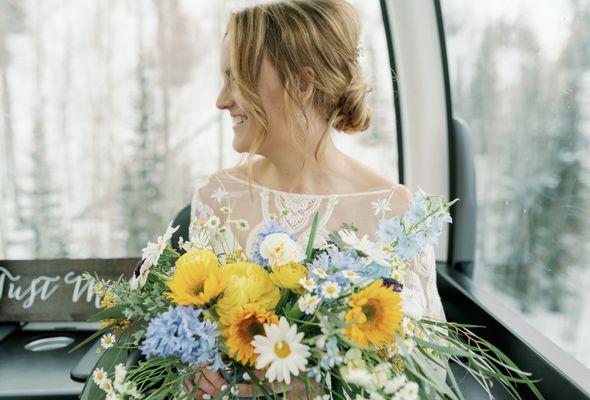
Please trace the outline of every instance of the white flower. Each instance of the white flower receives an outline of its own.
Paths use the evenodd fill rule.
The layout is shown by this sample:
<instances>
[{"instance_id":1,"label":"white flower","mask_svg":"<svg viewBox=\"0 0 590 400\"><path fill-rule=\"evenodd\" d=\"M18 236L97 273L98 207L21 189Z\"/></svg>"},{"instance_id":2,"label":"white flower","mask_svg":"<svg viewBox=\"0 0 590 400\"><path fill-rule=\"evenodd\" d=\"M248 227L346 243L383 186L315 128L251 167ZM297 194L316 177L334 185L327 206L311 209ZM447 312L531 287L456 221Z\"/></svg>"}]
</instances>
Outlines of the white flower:
<instances>
[{"instance_id":1,"label":"white flower","mask_svg":"<svg viewBox=\"0 0 590 400\"><path fill-rule=\"evenodd\" d=\"M161 255L168 244L174 233L179 229L180 225L177 225L174 229L171 225L172 221L167 228L163 236L158 236L156 243L148 242L147 246L142 250L142 258L145 260L142 266L142 270L144 268L150 269L153 265L156 265Z\"/></svg>"},{"instance_id":2,"label":"white flower","mask_svg":"<svg viewBox=\"0 0 590 400\"><path fill-rule=\"evenodd\" d=\"M133 276L130 282L132 290L136 290L139 287L143 287L146 283L149 270L152 266L156 265L163 252L168 245L173 234L179 229L180 225L173 227L171 226L172 221L168 226L164 235L157 238L156 243L149 241L146 246L142 250L142 259L144 260L140 268L140 272L139 277Z\"/></svg>"},{"instance_id":3,"label":"white flower","mask_svg":"<svg viewBox=\"0 0 590 400\"><path fill-rule=\"evenodd\" d=\"M330 299L334 299L338 297L340 295L341 289L339 285L335 282L327 282L322 285L322 295L326 298Z\"/></svg>"},{"instance_id":4,"label":"white flower","mask_svg":"<svg viewBox=\"0 0 590 400\"><path fill-rule=\"evenodd\" d=\"M136 389L138 388L134 386L129 390L126 393L135 399L141 399L142 397L141 393Z\"/></svg>"},{"instance_id":5,"label":"white flower","mask_svg":"<svg viewBox=\"0 0 590 400\"><path fill-rule=\"evenodd\" d=\"M407 382L407 378L404 374L400 374L384 384L384 392L387 394L392 394L398 390Z\"/></svg>"},{"instance_id":6,"label":"white flower","mask_svg":"<svg viewBox=\"0 0 590 400\"><path fill-rule=\"evenodd\" d=\"M219 217L215 216L210 216L207 220L206 222L206 226L209 228L214 229L219 228L221 224L221 221Z\"/></svg>"},{"instance_id":7,"label":"white flower","mask_svg":"<svg viewBox=\"0 0 590 400\"><path fill-rule=\"evenodd\" d=\"M314 295L308 294L305 295L299 298L298 303L299 309L305 313L306 314L313 314L315 311L320 301L319 297Z\"/></svg>"},{"instance_id":8,"label":"white flower","mask_svg":"<svg viewBox=\"0 0 590 400\"><path fill-rule=\"evenodd\" d=\"M302 261L307 257L300 244L295 241L286 233L272 233L265 237L265 238L260 245L260 255L265 259L266 259L271 267L283 265L293 262L298 262Z\"/></svg>"},{"instance_id":9,"label":"white flower","mask_svg":"<svg viewBox=\"0 0 590 400\"><path fill-rule=\"evenodd\" d=\"M114 386L116 390L123 393L127 391L130 385L130 383L128 382L124 382L127 373L127 369L123 363L120 363L115 366L115 371Z\"/></svg>"},{"instance_id":10,"label":"white flower","mask_svg":"<svg viewBox=\"0 0 590 400\"><path fill-rule=\"evenodd\" d=\"M211 197L217 201L217 203L221 203L223 199L229 195L227 191L224 188L220 187L219 187L212 193Z\"/></svg>"},{"instance_id":11,"label":"white flower","mask_svg":"<svg viewBox=\"0 0 590 400\"><path fill-rule=\"evenodd\" d=\"M249 225L247 221L244 219L237 219L239 220L235 220L234 222L236 226L239 231L244 231L249 229Z\"/></svg>"},{"instance_id":12,"label":"white flower","mask_svg":"<svg viewBox=\"0 0 590 400\"><path fill-rule=\"evenodd\" d=\"M404 287L401 293L402 303L402 307L404 315L409 317L419 322L423 317L425 312L421 295L416 289L412 289L408 287Z\"/></svg>"},{"instance_id":13,"label":"white flower","mask_svg":"<svg viewBox=\"0 0 590 400\"><path fill-rule=\"evenodd\" d=\"M313 400L330 400L330 396L329 394L325 394L323 395L319 395L315 396Z\"/></svg>"},{"instance_id":14,"label":"white flower","mask_svg":"<svg viewBox=\"0 0 590 400\"><path fill-rule=\"evenodd\" d=\"M385 398L380 394L376 392L371 392L370 395L369 399L372 400L385 400Z\"/></svg>"},{"instance_id":15,"label":"white flower","mask_svg":"<svg viewBox=\"0 0 590 400\"><path fill-rule=\"evenodd\" d=\"M321 268L315 268L317 269L313 269L311 272L319 277L324 279L328 277L327 273Z\"/></svg>"},{"instance_id":16,"label":"white flower","mask_svg":"<svg viewBox=\"0 0 590 400\"><path fill-rule=\"evenodd\" d=\"M106 380L102 382L99 386L102 390L108 393L113 392L113 388L112 383L110 379L106 379Z\"/></svg>"},{"instance_id":17,"label":"white flower","mask_svg":"<svg viewBox=\"0 0 590 400\"><path fill-rule=\"evenodd\" d=\"M201 249L214 250L210 244L209 233L204 230L195 230L197 231L192 231L188 242L184 242L179 246L188 252L197 249Z\"/></svg>"},{"instance_id":18,"label":"white flower","mask_svg":"<svg viewBox=\"0 0 590 400\"><path fill-rule=\"evenodd\" d=\"M360 276L359 276L357 272L350 270L343 270L341 272L343 276L353 282L359 279Z\"/></svg>"},{"instance_id":19,"label":"white flower","mask_svg":"<svg viewBox=\"0 0 590 400\"><path fill-rule=\"evenodd\" d=\"M377 201L371 201L371 205L372 205L374 209L375 215L377 215L380 213L385 213L385 211L391 211L391 207L390 206L389 201L386 197L382 199L378 199Z\"/></svg>"},{"instance_id":20,"label":"white flower","mask_svg":"<svg viewBox=\"0 0 590 400\"><path fill-rule=\"evenodd\" d=\"M390 365L387 363L381 363L373 368L372 373L375 381L378 387L383 387L390 379Z\"/></svg>"},{"instance_id":21,"label":"white flower","mask_svg":"<svg viewBox=\"0 0 590 400\"><path fill-rule=\"evenodd\" d=\"M401 396L405 400L414 400L418 399L419 385L415 382L408 382L400 391Z\"/></svg>"},{"instance_id":22,"label":"white flower","mask_svg":"<svg viewBox=\"0 0 590 400\"><path fill-rule=\"evenodd\" d=\"M404 316L403 320L401 325L404 333L408 336L412 336L414 335L414 331L415 325L411 318Z\"/></svg>"},{"instance_id":23,"label":"white flower","mask_svg":"<svg viewBox=\"0 0 590 400\"><path fill-rule=\"evenodd\" d=\"M370 390L372 389L376 389L375 381L373 376L367 369L363 368L358 368L347 365L340 368L341 375L344 381L364 387Z\"/></svg>"},{"instance_id":24,"label":"white flower","mask_svg":"<svg viewBox=\"0 0 590 400\"><path fill-rule=\"evenodd\" d=\"M379 264L385 266L389 266L388 255L383 249L384 246L370 241L367 234L363 235L363 237L359 239L356 234L356 233L351 230L344 229L337 232L344 243L353 248L367 255L371 261L374 261Z\"/></svg>"},{"instance_id":25,"label":"white flower","mask_svg":"<svg viewBox=\"0 0 590 400\"><path fill-rule=\"evenodd\" d=\"M107 380L107 374L103 368L98 368L93 371L92 376L94 383L99 386Z\"/></svg>"},{"instance_id":26,"label":"white flower","mask_svg":"<svg viewBox=\"0 0 590 400\"><path fill-rule=\"evenodd\" d=\"M415 344L414 340L410 339L404 339L402 342L402 348L405 350L406 354L410 354L414 349L415 348Z\"/></svg>"},{"instance_id":27,"label":"white flower","mask_svg":"<svg viewBox=\"0 0 590 400\"><path fill-rule=\"evenodd\" d=\"M116 336L111 333L107 333L101 337L101 345L104 349L108 349L113 347L116 341Z\"/></svg>"},{"instance_id":28,"label":"white flower","mask_svg":"<svg viewBox=\"0 0 590 400\"><path fill-rule=\"evenodd\" d=\"M316 284L313 279L309 278L302 278L299 280L299 284L306 290L308 291L312 291L316 288Z\"/></svg>"},{"instance_id":29,"label":"white flower","mask_svg":"<svg viewBox=\"0 0 590 400\"><path fill-rule=\"evenodd\" d=\"M310 354L309 347L301 342L304 336L304 333L297 333L297 325L289 325L285 317L281 317L278 324L264 324L265 336L260 335L256 335L251 343L254 347L254 352L259 354L256 363L256 368L261 369L270 365L264 376L271 382L275 381L284 382L289 385L291 381L291 375L298 376L300 371L304 371L307 363L307 358Z\"/></svg>"},{"instance_id":30,"label":"white flower","mask_svg":"<svg viewBox=\"0 0 590 400\"><path fill-rule=\"evenodd\" d=\"M111 390L112 391L107 391L107 395L105 399L106 400L119 400L119 396L115 392Z\"/></svg>"}]
</instances>

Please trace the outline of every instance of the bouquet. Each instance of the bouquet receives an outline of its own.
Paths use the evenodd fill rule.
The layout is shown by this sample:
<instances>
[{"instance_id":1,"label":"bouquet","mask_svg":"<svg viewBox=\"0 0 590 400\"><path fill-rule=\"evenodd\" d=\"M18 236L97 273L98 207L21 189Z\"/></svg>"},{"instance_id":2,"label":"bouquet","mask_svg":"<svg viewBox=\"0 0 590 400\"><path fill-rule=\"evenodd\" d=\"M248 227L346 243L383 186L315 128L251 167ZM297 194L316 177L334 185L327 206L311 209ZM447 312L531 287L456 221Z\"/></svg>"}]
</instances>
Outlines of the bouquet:
<instances>
[{"instance_id":1,"label":"bouquet","mask_svg":"<svg viewBox=\"0 0 590 400\"><path fill-rule=\"evenodd\" d=\"M452 223L448 209L455 201L445 203L419 189L413 196L404 216L380 219L374 241L365 235L359 239L353 224L344 224L325 238L315 238L318 218L316 213L306 248L302 247L281 221L285 214L273 215L263 231L258 234L252 257L248 259L240 246L228 239L228 232L249 230L247 221L233 217L230 207L222 208L223 220L212 214L192 221L189 241L180 238L178 251L169 244L176 227L169 226L164 235L147 245L131 279L105 281L86 273L105 307L88 321L100 323L100 329L88 341L101 337L101 355L83 390L82 399L192 399L199 385L197 381L191 391L184 383L204 368L222 373L229 383L214 399L239 399L238 383L250 383L254 397L277 399L288 385L297 380L304 382L307 400L464 398L448 362L458 363L477 379L490 396L490 379L500 380L519 399L516 383L528 385L538 398L543 398L529 377L498 349L475 334L470 326L427 318L414 300L418 294L404 284L404 276L413 260L426 245L435 246L445 223ZM140 353L144 358L133 364L128 360L131 352Z\"/></svg>"}]
</instances>

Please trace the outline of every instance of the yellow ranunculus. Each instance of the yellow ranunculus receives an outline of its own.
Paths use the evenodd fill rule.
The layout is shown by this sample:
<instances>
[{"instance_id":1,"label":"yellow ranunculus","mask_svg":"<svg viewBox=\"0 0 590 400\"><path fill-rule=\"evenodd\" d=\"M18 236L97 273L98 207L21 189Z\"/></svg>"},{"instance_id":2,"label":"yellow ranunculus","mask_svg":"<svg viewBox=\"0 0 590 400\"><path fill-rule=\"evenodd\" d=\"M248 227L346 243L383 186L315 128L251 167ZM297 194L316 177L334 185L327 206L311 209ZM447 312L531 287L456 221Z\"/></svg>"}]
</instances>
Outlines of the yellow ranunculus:
<instances>
[{"instance_id":1,"label":"yellow ranunculus","mask_svg":"<svg viewBox=\"0 0 590 400\"><path fill-rule=\"evenodd\" d=\"M280 298L280 290L271 280L268 272L260 265L247 262L238 262L225 265L222 269L224 276L227 281L227 286L222 297L218 302L216 308L217 314L222 318L235 309L248 304L257 304L262 308L269 311L273 311Z\"/></svg>"},{"instance_id":2,"label":"yellow ranunculus","mask_svg":"<svg viewBox=\"0 0 590 400\"><path fill-rule=\"evenodd\" d=\"M191 305L199 307L205 305L218 296L224 289L227 281L218 262L215 254L207 250L200 249L187 252L178 259L175 264L175 271L171 278L166 284L172 291L164 293L169 297L177 304L185 306Z\"/></svg>"},{"instance_id":3,"label":"yellow ranunculus","mask_svg":"<svg viewBox=\"0 0 590 400\"><path fill-rule=\"evenodd\" d=\"M270 278L277 287L289 289L301 293L305 290L299 282L303 278L307 278L307 269L299 263L292 262L287 264L279 266L274 266L270 275Z\"/></svg>"}]
</instances>

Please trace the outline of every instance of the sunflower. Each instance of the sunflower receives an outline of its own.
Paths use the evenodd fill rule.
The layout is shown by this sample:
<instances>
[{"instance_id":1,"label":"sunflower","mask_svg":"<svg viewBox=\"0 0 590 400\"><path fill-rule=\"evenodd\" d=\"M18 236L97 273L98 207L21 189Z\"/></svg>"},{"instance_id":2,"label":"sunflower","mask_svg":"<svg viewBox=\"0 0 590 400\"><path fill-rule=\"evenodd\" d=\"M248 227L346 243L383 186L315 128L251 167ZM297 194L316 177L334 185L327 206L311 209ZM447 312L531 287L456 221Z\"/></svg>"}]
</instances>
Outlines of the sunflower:
<instances>
[{"instance_id":1,"label":"sunflower","mask_svg":"<svg viewBox=\"0 0 590 400\"><path fill-rule=\"evenodd\" d=\"M216 255L210 251L202 249L198 249L186 253L177 260L175 266L175 271L171 278L166 284L172 291L164 293L169 297L178 305L187 306L191 305L199 307L205 305L218 296L224 289L226 285L226 280L218 263Z\"/></svg>"},{"instance_id":2,"label":"sunflower","mask_svg":"<svg viewBox=\"0 0 590 400\"><path fill-rule=\"evenodd\" d=\"M269 323L273 324L278 323L278 317L274 314L266 310L255 304L248 304L231 312L219 321L226 327L222 334L225 339L225 343L228 348L230 356L244 365L253 365L258 357L254 352L254 348L251 343L255 335L264 335L264 323Z\"/></svg>"},{"instance_id":3,"label":"sunflower","mask_svg":"<svg viewBox=\"0 0 590 400\"><path fill-rule=\"evenodd\" d=\"M401 324L403 317L401 296L396 292L382 284L382 280L377 280L359 292L351 295L348 304L350 307L345 316L345 322L351 324L343 333L353 342L362 346L367 346L369 343L377 346L395 341L395 334L401 330Z\"/></svg>"},{"instance_id":4,"label":"sunflower","mask_svg":"<svg viewBox=\"0 0 590 400\"><path fill-rule=\"evenodd\" d=\"M267 311L273 311L280 298L280 290L272 281L267 271L260 265L247 262L238 262L236 263L226 264L222 269L224 277L227 281L227 285L222 298L217 302L216 311L220 318L224 318L237 309L249 304L255 304Z\"/></svg>"}]
</instances>

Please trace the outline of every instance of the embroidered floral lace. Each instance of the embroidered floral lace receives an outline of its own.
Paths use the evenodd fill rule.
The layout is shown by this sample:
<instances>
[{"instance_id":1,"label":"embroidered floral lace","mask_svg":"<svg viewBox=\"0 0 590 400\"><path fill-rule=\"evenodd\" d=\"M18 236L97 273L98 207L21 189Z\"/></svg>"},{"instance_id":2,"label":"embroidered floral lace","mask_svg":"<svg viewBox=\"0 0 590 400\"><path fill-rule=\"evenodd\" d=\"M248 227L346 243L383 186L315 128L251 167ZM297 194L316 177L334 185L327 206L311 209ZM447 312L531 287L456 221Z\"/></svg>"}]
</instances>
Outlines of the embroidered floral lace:
<instances>
[{"instance_id":1,"label":"embroidered floral lace","mask_svg":"<svg viewBox=\"0 0 590 400\"><path fill-rule=\"evenodd\" d=\"M328 233L337 231L343 222L355 224L359 238L366 234L374 241L379 219L403 215L408 206L399 193L402 185L395 185L391 188L376 191L326 195L314 195L290 193L276 190L252 183L252 199L250 195L246 179L223 170L197 181L191 204L191 220L204 219L214 215L223 220L222 207L227 206L232 208L232 217L245 219L251 228L237 233L237 242L245 251L247 256L251 257L257 235L263 228L272 213L278 217L285 208L291 211L282 219L296 235L300 244L306 246L315 212L319 210L318 234L327 237ZM417 301L423 310L425 316L442 320L446 320L436 285L435 255L432 246L427 246L412 262L411 268L405 273L404 284L419 294ZM228 240L235 240L232 235Z\"/></svg>"}]
</instances>

